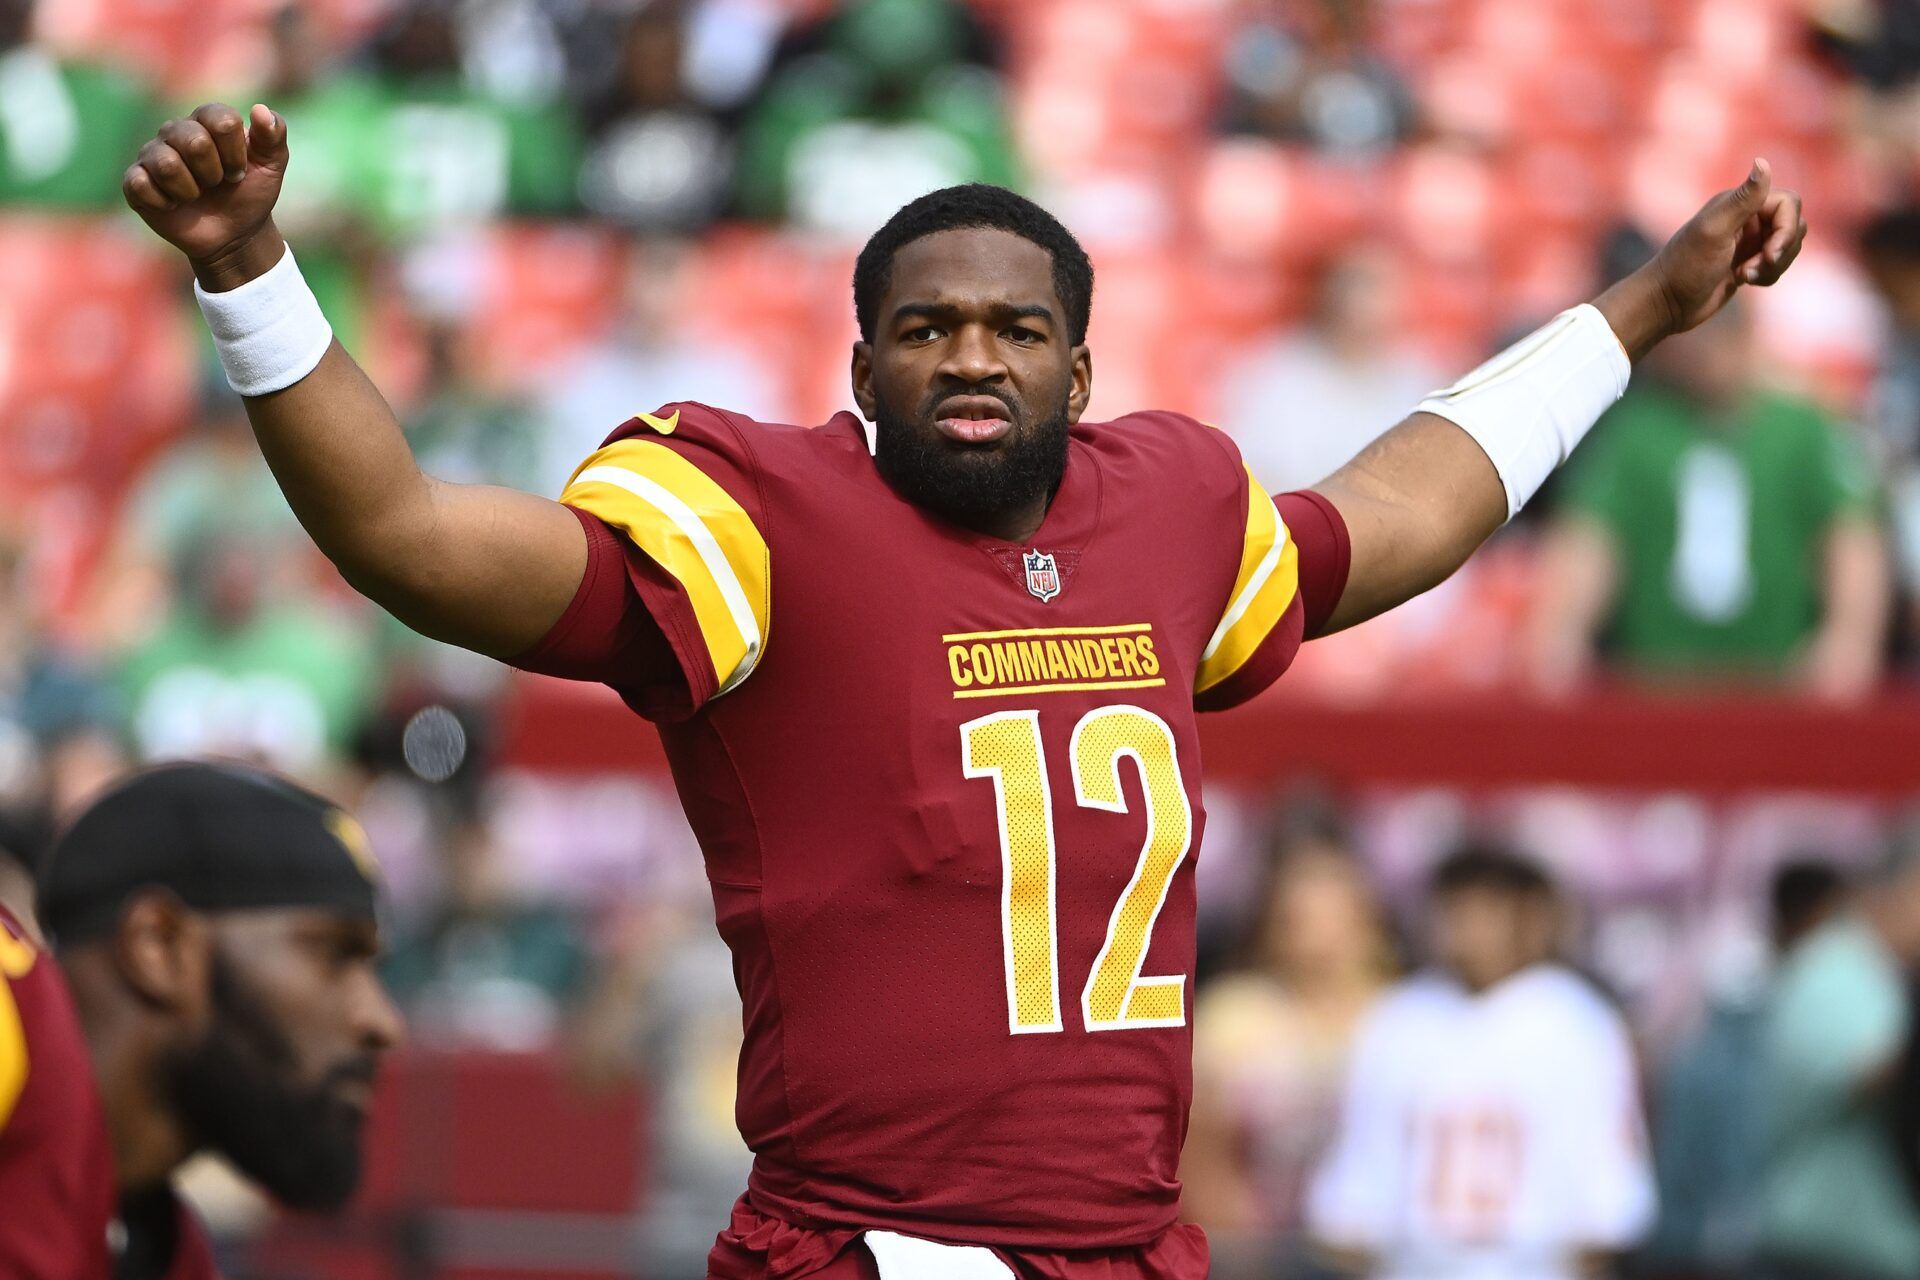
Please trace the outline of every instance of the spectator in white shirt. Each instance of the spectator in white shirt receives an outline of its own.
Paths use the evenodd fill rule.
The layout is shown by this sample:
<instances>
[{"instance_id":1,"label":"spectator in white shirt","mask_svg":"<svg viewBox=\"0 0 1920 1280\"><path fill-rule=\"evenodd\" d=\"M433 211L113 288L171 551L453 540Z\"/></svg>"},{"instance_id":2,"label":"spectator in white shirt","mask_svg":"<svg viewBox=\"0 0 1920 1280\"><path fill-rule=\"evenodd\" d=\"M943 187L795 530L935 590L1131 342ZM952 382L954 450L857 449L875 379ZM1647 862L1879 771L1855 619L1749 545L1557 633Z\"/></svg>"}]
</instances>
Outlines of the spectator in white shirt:
<instances>
[{"instance_id":1,"label":"spectator in white shirt","mask_svg":"<svg viewBox=\"0 0 1920 1280\"><path fill-rule=\"evenodd\" d=\"M1449 381L1408 347L1403 337L1401 272L1389 249L1365 245L1331 261L1319 282L1313 314L1302 330L1268 339L1228 373L1214 419L1232 433L1254 475L1273 493L1308 486L1325 478L1402 418L1429 392Z\"/></svg>"},{"instance_id":2,"label":"spectator in white shirt","mask_svg":"<svg viewBox=\"0 0 1920 1280\"><path fill-rule=\"evenodd\" d=\"M1573 1280L1635 1243L1651 1224L1655 1202L1629 1033L1619 1013L1587 980L1552 958L1560 913L1552 884L1536 866L1504 850L1475 847L1448 857L1433 877L1429 908L1435 966L1391 990L1363 1023L1352 1059L1338 1137L1311 1190L1307 1215L1313 1234L1338 1258L1362 1273L1387 1280Z\"/></svg>"}]
</instances>

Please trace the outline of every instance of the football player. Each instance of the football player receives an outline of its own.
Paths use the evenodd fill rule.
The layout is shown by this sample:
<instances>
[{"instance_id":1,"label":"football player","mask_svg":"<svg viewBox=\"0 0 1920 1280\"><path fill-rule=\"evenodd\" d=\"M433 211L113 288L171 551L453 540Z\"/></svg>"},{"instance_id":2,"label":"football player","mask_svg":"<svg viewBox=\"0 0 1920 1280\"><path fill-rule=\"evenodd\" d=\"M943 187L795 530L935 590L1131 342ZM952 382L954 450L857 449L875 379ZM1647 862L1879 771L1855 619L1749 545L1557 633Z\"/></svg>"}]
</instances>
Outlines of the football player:
<instances>
[{"instance_id":1,"label":"football player","mask_svg":"<svg viewBox=\"0 0 1920 1280\"><path fill-rule=\"evenodd\" d=\"M343 811L276 778L242 766L181 764L141 773L98 798L58 839L43 876L39 914L60 949L57 964L9 911L0 907L0 1204L0 1276L22 1280L211 1280L214 1262L198 1223L173 1195L171 1175L194 1152L215 1150L280 1202L301 1209L337 1209L357 1183L361 1130L379 1058L400 1036L398 1017L375 976L375 891L363 835Z\"/></svg>"},{"instance_id":2,"label":"football player","mask_svg":"<svg viewBox=\"0 0 1920 1280\"><path fill-rule=\"evenodd\" d=\"M333 337L271 216L289 161L287 122L268 107L209 104L163 125L123 175L128 203L189 261L218 352L294 512L351 583L419 631L534 670L605 682L658 725L699 842L746 1006L737 1120L756 1157L748 1188L710 1258L713 1276L1198 1276L1207 1271L1202 1233L1176 1222L1188 1094L1195 851L1202 831L1196 711L1244 702L1280 676L1303 637L1350 626L1438 583L1525 501L1625 386L1632 359L1790 265L1804 233L1799 200L1757 163L1744 185L1713 198L1646 267L1435 397L1312 492L1272 498L1248 477L1228 436L1174 412L1082 422L1092 385L1092 267L1071 234L1035 204L995 187L954 187L909 203L872 237L855 267L851 411L810 430L755 422L716 406L671 403L618 425L555 502L516 491L443 483L421 473L387 402Z\"/></svg>"}]
</instances>

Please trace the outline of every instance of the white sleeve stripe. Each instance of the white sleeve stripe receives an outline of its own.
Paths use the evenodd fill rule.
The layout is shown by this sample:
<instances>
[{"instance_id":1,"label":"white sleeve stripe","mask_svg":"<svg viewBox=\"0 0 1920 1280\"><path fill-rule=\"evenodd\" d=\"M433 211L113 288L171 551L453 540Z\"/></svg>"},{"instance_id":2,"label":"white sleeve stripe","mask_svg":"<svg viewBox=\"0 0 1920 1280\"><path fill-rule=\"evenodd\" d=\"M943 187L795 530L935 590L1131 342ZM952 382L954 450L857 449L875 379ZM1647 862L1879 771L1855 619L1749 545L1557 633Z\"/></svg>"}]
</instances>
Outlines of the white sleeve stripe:
<instances>
[{"instance_id":1,"label":"white sleeve stripe","mask_svg":"<svg viewBox=\"0 0 1920 1280\"><path fill-rule=\"evenodd\" d=\"M747 649L732 673L723 676L716 696L735 687L751 673L762 650L762 636L753 611L738 576L715 537L695 511L665 487L648 478L621 467L606 465L591 467L576 477L573 483L600 482L619 487L655 507L668 518L697 553L713 580Z\"/></svg>"},{"instance_id":2,"label":"white sleeve stripe","mask_svg":"<svg viewBox=\"0 0 1920 1280\"><path fill-rule=\"evenodd\" d=\"M1283 522L1276 519L1277 537L1240 593L1230 605L1203 652L1202 662L1212 659L1231 629L1246 613L1258 596L1261 589L1278 565L1290 535Z\"/></svg>"}]
</instances>

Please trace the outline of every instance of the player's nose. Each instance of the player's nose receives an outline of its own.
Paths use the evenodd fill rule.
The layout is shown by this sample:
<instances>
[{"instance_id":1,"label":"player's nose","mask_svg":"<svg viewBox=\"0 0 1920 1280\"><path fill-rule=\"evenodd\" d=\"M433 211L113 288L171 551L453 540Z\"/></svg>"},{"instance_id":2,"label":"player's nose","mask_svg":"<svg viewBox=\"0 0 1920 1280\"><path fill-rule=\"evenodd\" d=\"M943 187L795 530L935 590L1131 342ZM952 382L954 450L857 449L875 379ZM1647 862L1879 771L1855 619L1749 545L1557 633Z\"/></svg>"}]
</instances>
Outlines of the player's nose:
<instances>
[{"instance_id":1,"label":"player's nose","mask_svg":"<svg viewBox=\"0 0 1920 1280\"><path fill-rule=\"evenodd\" d=\"M984 324L966 324L959 327L945 350L939 372L952 381L973 385L993 382L1004 377L1007 369L992 327Z\"/></svg>"},{"instance_id":2,"label":"player's nose","mask_svg":"<svg viewBox=\"0 0 1920 1280\"><path fill-rule=\"evenodd\" d=\"M356 1037L362 1045L377 1052L384 1052L398 1047L405 1038L404 1020L388 992L375 974L368 972L356 992L353 1006Z\"/></svg>"}]
</instances>

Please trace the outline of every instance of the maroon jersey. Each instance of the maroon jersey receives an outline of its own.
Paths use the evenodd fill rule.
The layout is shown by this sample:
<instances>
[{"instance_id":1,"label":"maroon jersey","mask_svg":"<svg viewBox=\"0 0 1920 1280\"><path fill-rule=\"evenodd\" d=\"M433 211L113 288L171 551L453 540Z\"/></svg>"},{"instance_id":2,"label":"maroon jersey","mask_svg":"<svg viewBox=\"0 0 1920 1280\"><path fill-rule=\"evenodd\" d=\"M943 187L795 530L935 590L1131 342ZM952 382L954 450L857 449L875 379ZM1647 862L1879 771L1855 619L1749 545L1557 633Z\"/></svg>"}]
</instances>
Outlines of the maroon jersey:
<instances>
[{"instance_id":1,"label":"maroon jersey","mask_svg":"<svg viewBox=\"0 0 1920 1280\"><path fill-rule=\"evenodd\" d=\"M1335 597L1346 568L1338 516L1312 496L1290 500L1319 534L1308 556L1222 433L1175 414L1149 413L1073 428L1064 478L1039 530L1023 545L968 532L899 498L877 472L862 424L847 413L814 430L766 425L686 402L628 422L577 471L561 499L580 514L594 551L575 606L520 666L605 681L659 725L680 795L699 841L746 1009L737 1121L756 1158L747 1193L753 1210L808 1228L883 1228L948 1242L1048 1249L1118 1249L1150 1243L1174 1224L1189 1096L1195 854L1203 828L1196 709L1244 701L1283 671L1303 636L1302 573Z\"/></svg>"},{"instance_id":2,"label":"maroon jersey","mask_svg":"<svg viewBox=\"0 0 1920 1280\"><path fill-rule=\"evenodd\" d=\"M88 1048L66 984L52 958L30 942L16 919L0 907L0 1207L0 1275L10 1280L107 1280L114 1270L109 1241L119 1202L113 1155ZM169 1280L215 1280L211 1253L194 1215L181 1206Z\"/></svg>"}]
</instances>

